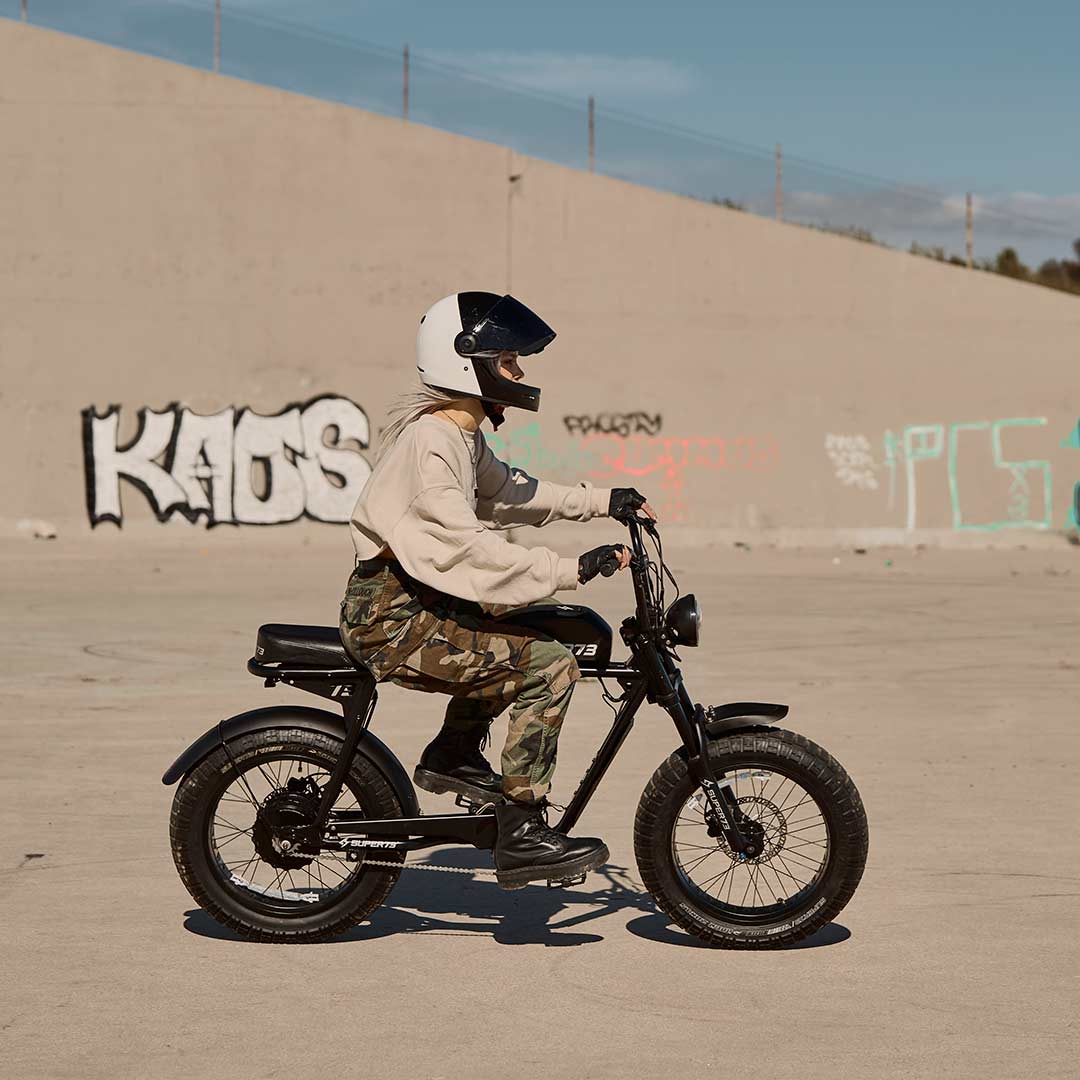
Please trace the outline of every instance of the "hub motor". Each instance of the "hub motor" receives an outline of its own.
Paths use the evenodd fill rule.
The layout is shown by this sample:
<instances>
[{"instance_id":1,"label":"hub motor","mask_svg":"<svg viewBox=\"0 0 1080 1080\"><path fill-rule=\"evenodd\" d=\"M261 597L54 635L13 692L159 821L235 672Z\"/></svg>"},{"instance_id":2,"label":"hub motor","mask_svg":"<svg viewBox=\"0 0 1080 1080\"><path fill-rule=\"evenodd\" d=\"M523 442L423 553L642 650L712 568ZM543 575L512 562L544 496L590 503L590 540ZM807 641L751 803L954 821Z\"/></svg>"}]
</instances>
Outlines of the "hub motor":
<instances>
[{"instance_id":1,"label":"hub motor","mask_svg":"<svg viewBox=\"0 0 1080 1080\"><path fill-rule=\"evenodd\" d=\"M289 870L301 868L309 864L314 856L305 856L297 850L306 844L315 849L319 842L315 827L317 821L320 793L312 778L294 778L289 780L285 788L279 788L269 794L259 809L252 832L254 848L262 859L275 868Z\"/></svg>"}]
</instances>

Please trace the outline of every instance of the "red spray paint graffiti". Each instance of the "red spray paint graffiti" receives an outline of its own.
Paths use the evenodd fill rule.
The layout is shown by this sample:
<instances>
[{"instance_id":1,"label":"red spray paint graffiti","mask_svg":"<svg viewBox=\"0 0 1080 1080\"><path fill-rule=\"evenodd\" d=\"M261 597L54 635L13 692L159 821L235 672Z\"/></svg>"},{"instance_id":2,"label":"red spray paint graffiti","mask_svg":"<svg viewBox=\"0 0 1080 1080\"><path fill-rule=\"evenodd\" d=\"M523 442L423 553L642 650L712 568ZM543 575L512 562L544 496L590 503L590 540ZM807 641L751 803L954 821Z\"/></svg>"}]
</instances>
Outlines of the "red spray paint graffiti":
<instances>
[{"instance_id":1,"label":"red spray paint graffiti","mask_svg":"<svg viewBox=\"0 0 1080 1080\"><path fill-rule=\"evenodd\" d=\"M661 490L665 497L659 507L665 518L671 521L685 521L687 510L684 494L687 472L691 470L724 471L765 471L775 467L779 459L779 449L774 439L749 437L685 437L633 435L628 437L594 434L580 440L580 448L595 455L596 463L589 473L590 479L613 486L621 482L634 482L659 475Z\"/></svg>"},{"instance_id":2,"label":"red spray paint graffiti","mask_svg":"<svg viewBox=\"0 0 1080 1080\"><path fill-rule=\"evenodd\" d=\"M502 435L489 434L487 438L495 454L512 465L543 478L571 481L585 477L603 486L641 486L666 521L688 521L685 488L688 474L693 471L769 471L779 463L780 451L773 437L738 436L734 437L704 436L685 437L639 433L627 435L594 430L580 437L551 439L535 421Z\"/></svg>"}]
</instances>

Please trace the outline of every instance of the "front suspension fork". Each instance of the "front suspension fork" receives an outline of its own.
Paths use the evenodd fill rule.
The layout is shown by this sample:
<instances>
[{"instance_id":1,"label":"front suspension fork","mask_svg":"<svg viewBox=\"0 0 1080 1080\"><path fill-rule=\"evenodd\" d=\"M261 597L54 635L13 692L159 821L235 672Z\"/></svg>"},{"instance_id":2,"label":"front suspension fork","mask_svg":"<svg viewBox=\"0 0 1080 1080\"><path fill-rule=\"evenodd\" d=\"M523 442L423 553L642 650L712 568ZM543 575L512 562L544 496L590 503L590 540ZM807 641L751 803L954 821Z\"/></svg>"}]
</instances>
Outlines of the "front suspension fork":
<instances>
[{"instance_id":1,"label":"front suspension fork","mask_svg":"<svg viewBox=\"0 0 1080 1080\"><path fill-rule=\"evenodd\" d=\"M760 855L762 849L759 843L745 835L740 827L745 817L729 785L722 785L717 781L707 754L707 733L704 726L704 710L701 705L695 705L693 713L693 722L700 750L697 756L688 756L688 770L699 783L706 798L708 809L705 815L711 837L722 833L732 852L750 858Z\"/></svg>"},{"instance_id":2,"label":"front suspension fork","mask_svg":"<svg viewBox=\"0 0 1080 1080\"><path fill-rule=\"evenodd\" d=\"M761 854L760 844L743 833L740 827L745 818L729 786L719 784L708 756L708 735L705 725L705 712L701 705L692 703L679 674L673 672L654 650L643 650L649 657L644 661L650 669L653 685L658 688L655 699L671 716L686 748L688 771L701 787L707 802L706 818L710 835L722 834L734 854L751 858Z\"/></svg>"}]
</instances>

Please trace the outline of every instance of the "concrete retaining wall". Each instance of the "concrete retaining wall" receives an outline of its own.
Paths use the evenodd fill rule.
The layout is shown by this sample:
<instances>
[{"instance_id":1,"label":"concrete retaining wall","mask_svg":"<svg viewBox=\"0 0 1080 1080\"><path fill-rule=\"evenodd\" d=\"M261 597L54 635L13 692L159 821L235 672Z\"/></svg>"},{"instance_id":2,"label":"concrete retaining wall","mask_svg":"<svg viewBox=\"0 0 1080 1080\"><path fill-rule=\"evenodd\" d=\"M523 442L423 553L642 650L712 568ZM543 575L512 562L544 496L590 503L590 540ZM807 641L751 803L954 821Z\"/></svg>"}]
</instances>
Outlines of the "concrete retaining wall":
<instances>
[{"instance_id":1,"label":"concrete retaining wall","mask_svg":"<svg viewBox=\"0 0 1080 1080\"><path fill-rule=\"evenodd\" d=\"M781 539L1032 543L1075 524L1072 506L1080 469L1079 301L1072 297L553 166L477 141L220 77L0 20L0 342L4 529L23 519L47 519L65 531L90 529L90 512L127 530L166 529L156 517L257 521L337 518L366 473L361 449L383 422L387 402L410 381L416 317L433 299L460 288L511 290L545 315L561 336L526 372L545 389L541 414L515 416L495 441L512 460L543 476L639 485L689 537L765 534ZM134 451L118 459L115 448L138 434ZM87 456L96 464L88 510Z\"/></svg>"}]
</instances>

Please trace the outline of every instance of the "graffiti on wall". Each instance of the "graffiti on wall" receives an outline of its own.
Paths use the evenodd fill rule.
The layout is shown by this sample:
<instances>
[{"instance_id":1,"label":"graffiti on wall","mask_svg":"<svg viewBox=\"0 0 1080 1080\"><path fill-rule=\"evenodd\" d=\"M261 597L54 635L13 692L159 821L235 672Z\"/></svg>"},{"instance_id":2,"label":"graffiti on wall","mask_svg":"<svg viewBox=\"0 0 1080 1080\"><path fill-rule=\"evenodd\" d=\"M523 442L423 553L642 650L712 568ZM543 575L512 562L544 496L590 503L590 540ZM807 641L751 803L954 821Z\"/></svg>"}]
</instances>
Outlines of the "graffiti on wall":
<instances>
[{"instance_id":1,"label":"graffiti on wall","mask_svg":"<svg viewBox=\"0 0 1080 1080\"><path fill-rule=\"evenodd\" d=\"M1080 529L1080 479L1074 483L1067 526L1073 529ZM1080 419L1078 419L1067 439L1061 443L1061 448L1080 450Z\"/></svg>"},{"instance_id":2,"label":"graffiti on wall","mask_svg":"<svg viewBox=\"0 0 1080 1080\"><path fill-rule=\"evenodd\" d=\"M882 438L882 460L876 460L870 440L864 435L825 435L825 451L840 483L867 491L879 489L879 474L887 474L888 508L895 506L899 475L903 478L906 530L913 530L920 524L918 505L919 479L927 469L944 467L950 502L952 528L959 531L995 531L1007 528L1051 529L1052 525L1052 469L1048 460L1010 457L1004 444L1011 430L1044 427L1049 423L1045 417L1022 417L1002 419L909 425L897 433L887 429ZM965 493L960 471L965 462L987 460L1008 478L1001 509L997 517L979 520L964 511ZM1070 524L1076 527L1077 505L1070 510ZM1072 438L1080 449L1080 422ZM1080 500L1080 483L1074 493L1074 505ZM1075 445L1071 440L1061 445Z\"/></svg>"},{"instance_id":3,"label":"graffiti on wall","mask_svg":"<svg viewBox=\"0 0 1080 1080\"><path fill-rule=\"evenodd\" d=\"M781 457L775 438L756 436L686 436L606 433L591 431L567 442L563 438L551 444L544 436L538 421L503 435L490 434L486 437L495 454L510 464L538 476L586 478L605 486L643 486L651 478L658 483L659 494L649 494L667 521L684 521L687 513L686 484L689 475L697 472L762 471L773 469Z\"/></svg>"},{"instance_id":4,"label":"graffiti on wall","mask_svg":"<svg viewBox=\"0 0 1080 1080\"><path fill-rule=\"evenodd\" d=\"M603 413L592 415L563 416L563 422L569 435L612 434L624 437L633 434L642 434L654 436L659 433L663 423L661 413L651 414L643 412Z\"/></svg>"},{"instance_id":5,"label":"graffiti on wall","mask_svg":"<svg viewBox=\"0 0 1080 1080\"><path fill-rule=\"evenodd\" d=\"M877 466L874 460L870 442L864 435L850 435L828 434L825 437L825 450L833 465L836 478L846 486L853 486L863 490L877 490L878 486L876 475Z\"/></svg>"},{"instance_id":6,"label":"graffiti on wall","mask_svg":"<svg viewBox=\"0 0 1080 1080\"><path fill-rule=\"evenodd\" d=\"M230 407L205 416L174 402L162 410L138 409L136 435L123 446L119 441L120 407L114 404L100 414L93 406L82 411L87 508L92 527L107 520L122 526L121 479L145 495L157 520L164 523L176 514L194 523L202 518L208 526L223 524L283 524L305 517L324 522L345 522L371 471L360 451L369 445L369 422L362 408L346 398L324 394L305 403L292 404L274 415L262 415L245 408Z\"/></svg>"}]
</instances>

